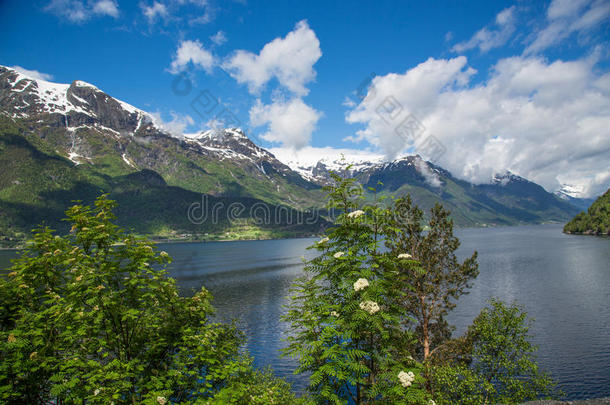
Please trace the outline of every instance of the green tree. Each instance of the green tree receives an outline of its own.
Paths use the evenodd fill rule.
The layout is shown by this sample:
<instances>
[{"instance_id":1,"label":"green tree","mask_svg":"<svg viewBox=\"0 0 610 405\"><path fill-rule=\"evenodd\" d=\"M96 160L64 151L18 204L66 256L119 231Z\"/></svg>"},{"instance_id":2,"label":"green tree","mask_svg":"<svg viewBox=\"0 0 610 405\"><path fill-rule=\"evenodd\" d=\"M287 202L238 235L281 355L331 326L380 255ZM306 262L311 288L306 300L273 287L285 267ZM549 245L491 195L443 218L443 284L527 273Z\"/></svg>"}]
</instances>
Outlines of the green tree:
<instances>
[{"instance_id":1,"label":"green tree","mask_svg":"<svg viewBox=\"0 0 610 405\"><path fill-rule=\"evenodd\" d=\"M385 244L393 256L402 258L398 266L399 271L409 282L395 285L403 293L402 305L410 317L404 317L405 327L412 328L412 318L416 320L415 328L419 343L416 351L422 361L427 361L439 346L451 337L451 328L445 320L447 313L455 307L457 299L464 294L478 274L477 253L460 263L457 259L455 253L461 243L453 234L453 224L448 212L438 203L430 210L430 217L425 228L423 212L413 203L408 195L404 198L397 199L385 233L386 239Z\"/></svg>"},{"instance_id":2,"label":"green tree","mask_svg":"<svg viewBox=\"0 0 610 405\"><path fill-rule=\"evenodd\" d=\"M181 297L173 279L167 277L165 266L171 260L165 252L158 252L150 242L125 233L113 224L115 203L102 195L92 207L75 205L66 212L72 227L69 235L62 237L45 228L38 230L20 258L13 265L7 278L0 278L0 398L3 403L27 404L48 403L140 403L163 404L172 402L205 403L237 381L246 385L254 375L248 358L239 351L244 335L233 326L211 322L209 317L213 312L210 293L204 288L190 297ZM273 397L273 385L269 385L268 397Z\"/></svg>"},{"instance_id":3,"label":"green tree","mask_svg":"<svg viewBox=\"0 0 610 405\"><path fill-rule=\"evenodd\" d=\"M565 225L563 231L567 233L582 233L602 235L610 235L610 188L592 204L587 210L587 212L581 212Z\"/></svg>"},{"instance_id":4,"label":"green tree","mask_svg":"<svg viewBox=\"0 0 610 405\"><path fill-rule=\"evenodd\" d=\"M328 208L340 213L333 228L313 248L320 254L305 266L305 275L295 282L286 320L291 324L291 335L286 354L298 358L299 364L296 373L310 373L310 390L318 403L344 404L349 402L357 404L374 403L426 403L426 393L422 386L421 365L404 352L404 347L413 344L413 334L400 326L404 312L400 306L400 291L393 288L396 276L395 258L392 253L379 251L388 210L370 205L360 207L361 190L354 186L354 180L333 175L336 185L327 188L329 199Z\"/></svg>"},{"instance_id":5,"label":"green tree","mask_svg":"<svg viewBox=\"0 0 610 405\"><path fill-rule=\"evenodd\" d=\"M498 300L491 299L488 307L482 310L461 340L466 347L467 357L455 362L435 367L433 372L436 397L443 403L452 404L516 404L541 398L551 398L554 393L554 384L549 376L539 370L534 357L535 347L530 344L528 335L529 325L526 313L514 304L509 306Z\"/></svg>"}]
</instances>

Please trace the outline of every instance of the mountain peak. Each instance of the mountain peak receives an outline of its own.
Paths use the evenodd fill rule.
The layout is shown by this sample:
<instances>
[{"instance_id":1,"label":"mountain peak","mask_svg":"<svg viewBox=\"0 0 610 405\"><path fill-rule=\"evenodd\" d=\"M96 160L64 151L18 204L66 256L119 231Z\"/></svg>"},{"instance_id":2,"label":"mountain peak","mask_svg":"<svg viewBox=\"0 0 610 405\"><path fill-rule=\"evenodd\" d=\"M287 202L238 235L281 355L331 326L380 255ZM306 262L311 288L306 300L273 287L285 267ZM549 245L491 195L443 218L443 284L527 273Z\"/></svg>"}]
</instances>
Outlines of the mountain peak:
<instances>
[{"instance_id":1,"label":"mountain peak","mask_svg":"<svg viewBox=\"0 0 610 405\"><path fill-rule=\"evenodd\" d=\"M511 172L508 170L502 173L496 173L491 180L491 184L505 186L510 183L521 182L529 182L528 180Z\"/></svg>"}]
</instances>

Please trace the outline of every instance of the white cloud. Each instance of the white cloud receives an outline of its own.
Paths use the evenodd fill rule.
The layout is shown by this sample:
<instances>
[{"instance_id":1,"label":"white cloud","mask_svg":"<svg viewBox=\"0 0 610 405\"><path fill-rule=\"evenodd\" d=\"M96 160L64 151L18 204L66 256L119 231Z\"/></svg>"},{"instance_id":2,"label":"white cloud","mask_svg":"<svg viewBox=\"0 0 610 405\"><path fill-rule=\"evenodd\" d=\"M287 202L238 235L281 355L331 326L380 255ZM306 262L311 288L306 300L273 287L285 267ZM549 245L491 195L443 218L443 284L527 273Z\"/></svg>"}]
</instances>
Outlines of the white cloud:
<instances>
[{"instance_id":1,"label":"white cloud","mask_svg":"<svg viewBox=\"0 0 610 405\"><path fill-rule=\"evenodd\" d=\"M33 78L39 80L44 80L49 81L53 79L53 76L50 74L40 72L36 70L29 70L17 65L9 67L25 75Z\"/></svg>"},{"instance_id":2,"label":"white cloud","mask_svg":"<svg viewBox=\"0 0 610 405\"><path fill-rule=\"evenodd\" d=\"M71 0L53 0L45 7L45 11L53 13L59 17L64 18L69 22L79 24L86 22L94 16L109 16L115 18L119 17L119 11L117 2L114 0L99 0L95 1Z\"/></svg>"},{"instance_id":3,"label":"white cloud","mask_svg":"<svg viewBox=\"0 0 610 405\"><path fill-rule=\"evenodd\" d=\"M156 1L150 6L142 5L142 9L143 13L148 19L149 23L153 23L157 17L166 18L170 15L165 5Z\"/></svg>"},{"instance_id":4,"label":"white cloud","mask_svg":"<svg viewBox=\"0 0 610 405\"><path fill-rule=\"evenodd\" d=\"M216 63L216 59L208 50L204 49L202 44L198 41L185 40L181 42L171 63L170 70L171 73L176 74L185 70L189 63L191 63L204 69L208 72L210 72Z\"/></svg>"},{"instance_id":5,"label":"white cloud","mask_svg":"<svg viewBox=\"0 0 610 405\"><path fill-rule=\"evenodd\" d=\"M610 17L610 3L606 0L553 0L548 7L547 12L546 25L535 34L534 39L527 47L524 52L525 56L538 53L550 47L558 44L574 33L581 35L585 35Z\"/></svg>"},{"instance_id":6,"label":"white cloud","mask_svg":"<svg viewBox=\"0 0 610 405\"><path fill-rule=\"evenodd\" d=\"M389 159L403 151L414 153L422 152L422 140L433 134L447 150L438 163L460 178L479 183L488 182L494 174L508 170L539 183L549 190L556 190L561 182L581 186L587 195L599 194L608 188L607 164L610 160L610 73L599 75L591 58L579 60L549 62L539 57L511 57L498 61L486 81L473 85L470 80L475 71L468 67L466 58L462 56L446 60L431 59L401 74L392 73L374 78L368 93L361 103L347 114L346 120L351 123L363 123L365 128L357 132L357 137L379 147ZM408 114L413 114L425 127L423 134L410 145L394 131ZM388 97L394 103L395 111L387 108Z\"/></svg>"},{"instance_id":7,"label":"white cloud","mask_svg":"<svg viewBox=\"0 0 610 405\"><path fill-rule=\"evenodd\" d=\"M280 143L285 147L296 149L300 149L304 147L309 143L312 133L315 129L316 125L322 114L306 104L299 98L294 98L288 101L276 100L272 104L264 105L259 99L249 112L251 125L255 127L268 125L268 131L260 137L270 142Z\"/></svg>"},{"instance_id":8,"label":"white cloud","mask_svg":"<svg viewBox=\"0 0 610 405\"><path fill-rule=\"evenodd\" d=\"M308 23L304 20L296 24L295 29L282 38L277 38L265 45L258 55L244 50L239 50L226 60L223 66L239 83L247 84L250 92L256 94L265 86L268 81L275 77L283 87L295 94L301 96L308 94L307 84L315 79L316 73L313 66L322 55L319 41L314 31L309 28Z\"/></svg>"},{"instance_id":9,"label":"white cloud","mask_svg":"<svg viewBox=\"0 0 610 405\"><path fill-rule=\"evenodd\" d=\"M194 25L204 25L210 23L215 19L216 15L216 9L210 6L206 6L203 14L197 15L192 16L189 20L189 24ZM202 5L204 4L199 4Z\"/></svg>"},{"instance_id":10,"label":"white cloud","mask_svg":"<svg viewBox=\"0 0 610 405\"><path fill-rule=\"evenodd\" d=\"M515 6L513 6L503 10L497 14L495 21L495 29L491 29L486 26L474 34L472 38L467 41L459 43L453 46L452 51L460 53L477 47L482 52L486 52L494 48L504 45L515 31ZM448 40L446 35L445 39Z\"/></svg>"},{"instance_id":11,"label":"white cloud","mask_svg":"<svg viewBox=\"0 0 610 405\"><path fill-rule=\"evenodd\" d=\"M430 169L423 159L416 159L414 163L415 163L415 167L418 172L422 175L427 183L434 187L441 187L442 183L438 175Z\"/></svg>"},{"instance_id":12,"label":"white cloud","mask_svg":"<svg viewBox=\"0 0 610 405\"><path fill-rule=\"evenodd\" d=\"M210 37L210 40L217 45L220 46L227 42L228 38L227 40L226 34L222 31L218 31L218 32Z\"/></svg>"},{"instance_id":13,"label":"white cloud","mask_svg":"<svg viewBox=\"0 0 610 405\"><path fill-rule=\"evenodd\" d=\"M343 106L350 108L352 108L356 106L356 104L351 98L346 96L344 99L344 101L342 103Z\"/></svg>"},{"instance_id":14,"label":"white cloud","mask_svg":"<svg viewBox=\"0 0 610 405\"><path fill-rule=\"evenodd\" d=\"M166 131L175 137L182 138L185 132L186 128L194 124L194 120L188 115L181 115L172 111L170 114L172 118L170 121L164 121L162 117L160 112L149 113L153 117L153 121L156 126Z\"/></svg>"},{"instance_id":15,"label":"white cloud","mask_svg":"<svg viewBox=\"0 0 610 405\"><path fill-rule=\"evenodd\" d=\"M119 16L119 12L117 3L112 0L101 0L95 3L92 10L94 14L101 15L107 15L116 18Z\"/></svg>"}]
</instances>

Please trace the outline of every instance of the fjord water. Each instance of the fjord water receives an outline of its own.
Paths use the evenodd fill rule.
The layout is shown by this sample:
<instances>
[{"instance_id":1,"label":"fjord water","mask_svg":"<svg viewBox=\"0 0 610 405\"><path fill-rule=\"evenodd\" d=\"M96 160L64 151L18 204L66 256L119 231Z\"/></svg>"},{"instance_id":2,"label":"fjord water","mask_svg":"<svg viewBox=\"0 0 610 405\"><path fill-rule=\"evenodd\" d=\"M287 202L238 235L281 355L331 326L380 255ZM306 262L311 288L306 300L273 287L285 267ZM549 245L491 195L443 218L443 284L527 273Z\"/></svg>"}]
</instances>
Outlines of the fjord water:
<instances>
[{"instance_id":1,"label":"fjord water","mask_svg":"<svg viewBox=\"0 0 610 405\"><path fill-rule=\"evenodd\" d=\"M477 250L479 254L480 273L469 295L462 297L449 320L457 327L455 334L462 334L491 296L510 302L518 301L535 321L531 329L534 344L539 346L538 363L553 375L569 399L610 396L610 239L562 234L560 224L480 229L461 229L456 232L462 243L458 253L462 258ZM280 321L291 282L302 270L302 255L310 259L316 252L305 249L317 239L290 239L263 241L226 242L200 244L169 244L162 247L175 258L170 271L183 287L199 289L203 284L212 292L219 317L226 319L238 319L248 338L247 348L258 366L270 365L278 375L286 377L299 389L305 386L304 378L291 375L296 362L279 356L288 327Z\"/></svg>"},{"instance_id":2,"label":"fjord water","mask_svg":"<svg viewBox=\"0 0 610 405\"><path fill-rule=\"evenodd\" d=\"M568 399L577 399L610 396L610 238L569 235L562 234L560 224L480 229L461 229L456 232L462 243L458 253L463 258L477 250L479 254L480 273L469 295L462 297L449 320L457 327L455 334L461 334L485 305L488 298L496 297L509 302L518 301L535 321L531 329L533 343L539 346L538 361L541 367L551 373ZM302 389L306 383L303 377L291 375L296 363L292 360L280 357L279 350L285 346L287 327L279 318L285 311L290 284L302 271L302 255L309 259L316 253L306 250L316 239L289 239L281 240L203 243L199 244L181 243L160 245L174 258L169 272L186 290L199 289L203 284L213 293L217 316L224 320L237 319L247 336L247 348L258 366L271 366L278 375L288 378L297 389ZM16 252L0 252L0 268L5 268Z\"/></svg>"}]
</instances>

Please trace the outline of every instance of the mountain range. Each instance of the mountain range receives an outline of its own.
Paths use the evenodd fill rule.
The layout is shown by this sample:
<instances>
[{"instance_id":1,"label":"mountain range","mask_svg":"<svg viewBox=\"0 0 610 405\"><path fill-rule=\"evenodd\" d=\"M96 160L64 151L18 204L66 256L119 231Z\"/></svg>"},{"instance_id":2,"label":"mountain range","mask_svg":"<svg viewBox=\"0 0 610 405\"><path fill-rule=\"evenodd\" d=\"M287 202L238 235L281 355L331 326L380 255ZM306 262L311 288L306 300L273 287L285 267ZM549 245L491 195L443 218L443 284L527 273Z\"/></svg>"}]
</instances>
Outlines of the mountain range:
<instances>
[{"instance_id":1,"label":"mountain range","mask_svg":"<svg viewBox=\"0 0 610 405\"><path fill-rule=\"evenodd\" d=\"M380 160L347 162L337 159L322 159L314 164L279 159L267 150L257 145L238 128L216 129L174 137L150 114L112 97L93 85L78 80L68 84L59 84L33 78L7 67L0 67L0 238L8 245L27 237L31 229L41 222L64 232L63 211L77 199L89 204L99 193L107 193L119 203L117 214L119 223L139 233L171 238L256 238L311 235L328 226L332 219L326 214L323 186L329 183L331 170L355 177L369 199L375 194L392 196L409 193L420 206L426 210L439 201L450 209L458 226L485 226L565 221L581 210L587 203L571 196L554 195L538 185L509 172L497 175L487 184L473 184L457 178L442 168L415 156L403 156L389 163ZM192 217L195 209L199 210L199 219Z\"/></svg>"}]
</instances>

